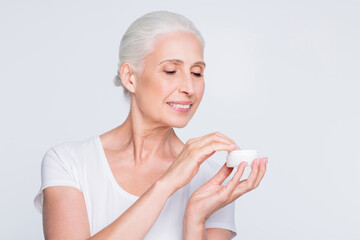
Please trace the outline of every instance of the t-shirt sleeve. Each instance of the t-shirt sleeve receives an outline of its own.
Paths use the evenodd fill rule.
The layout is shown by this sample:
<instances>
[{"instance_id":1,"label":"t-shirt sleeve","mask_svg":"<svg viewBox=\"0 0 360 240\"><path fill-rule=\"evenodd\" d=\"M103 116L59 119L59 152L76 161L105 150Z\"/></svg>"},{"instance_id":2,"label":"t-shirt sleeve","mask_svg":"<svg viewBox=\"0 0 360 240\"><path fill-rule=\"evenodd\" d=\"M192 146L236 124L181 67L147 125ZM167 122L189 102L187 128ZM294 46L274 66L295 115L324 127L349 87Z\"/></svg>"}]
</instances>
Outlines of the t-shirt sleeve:
<instances>
[{"instance_id":1,"label":"t-shirt sleeve","mask_svg":"<svg viewBox=\"0 0 360 240\"><path fill-rule=\"evenodd\" d=\"M227 229L232 231L232 240L237 234L235 222L235 202L233 202L214 212L206 221L205 224L205 228L220 228ZM190 195L197 189L208 181L220 170L221 166L212 162L211 163L212 159L208 159L202 164L198 173L194 178L191 183L190 191ZM226 183L230 180L230 176L224 181L223 185L228 184Z\"/></svg>"},{"instance_id":2,"label":"t-shirt sleeve","mask_svg":"<svg viewBox=\"0 0 360 240\"><path fill-rule=\"evenodd\" d=\"M220 228L227 229L232 231L231 239L233 239L237 234L237 230L236 230L234 214L235 212L235 203L233 202L213 213L205 223L205 228Z\"/></svg>"},{"instance_id":3,"label":"t-shirt sleeve","mask_svg":"<svg viewBox=\"0 0 360 240\"><path fill-rule=\"evenodd\" d=\"M59 154L60 150L57 150L53 147L48 150L43 157L41 164L41 186L39 191L34 199L34 205L37 210L42 214L43 202L43 190L48 187L53 186L69 186L74 187L81 191L81 188L77 178L73 164L71 164L67 158Z\"/></svg>"}]
</instances>

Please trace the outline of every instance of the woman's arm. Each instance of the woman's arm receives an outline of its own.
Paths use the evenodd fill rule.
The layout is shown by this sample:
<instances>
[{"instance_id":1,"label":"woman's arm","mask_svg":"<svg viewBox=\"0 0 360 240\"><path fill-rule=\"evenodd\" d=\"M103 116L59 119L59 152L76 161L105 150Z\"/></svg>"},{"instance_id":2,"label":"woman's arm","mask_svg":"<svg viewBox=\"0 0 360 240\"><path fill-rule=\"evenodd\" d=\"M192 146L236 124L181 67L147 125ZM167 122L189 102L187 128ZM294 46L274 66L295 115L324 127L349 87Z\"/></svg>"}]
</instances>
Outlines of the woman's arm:
<instances>
[{"instance_id":1,"label":"woman's arm","mask_svg":"<svg viewBox=\"0 0 360 240\"><path fill-rule=\"evenodd\" d=\"M151 228L157 219L161 212L161 211L169 197L175 192L175 189L171 189L168 184L160 179L154 184L130 207L118 218L111 224L90 238L91 240L120 239L143 239Z\"/></svg>"},{"instance_id":2,"label":"woman's arm","mask_svg":"<svg viewBox=\"0 0 360 240\"><path fill-rule=\"evenodd\" d=\"M77 188L66 186L52 186L46 188L43 190L44 196L42 216L43 216L43 226L44 236L46 240L63 240L67 239L71 240L75 239L80 240L90 238L90 231L85 202L82 194Z\"/></svg>"},{"instance_id":3,"label":"woman's arm","mask_svg":"<svg viewBox=\"0 0 360 240\"><path fill-rule=\"evenodd\" d=\"M44 234L46 240L73 240L89 239L94 240L99 239L103 240L118 239L143 239L150 229L158 217L167 200L175 191L169 188L169 184L164 183L161 179L152 186L130 207L119 217L113 222L90 238L90 232L85 203L82 193L78 190L71 187L51 187L44 189L44 206L43 210L44 226Z\"/></svg>"},{"instance_id":4,"label":"woman's arm","mask_svg":"<svg viewBox=\"0 0 360 240\"><path fill-rule=\"evenodd\" d=\"M230 240L233 233L229 230L221 228L209 228L205 229L205 221L195 221L195 219L190 217L187 217L185 214L183 225L183 239L190 239L205 240L203 239L210 240Z\"/></svg>"},{"instance_id":5,"label":"woman's arm","mask_svg":"<svg viewBox=\"0 0 360 240\"><path fill-rule=\"evenodd\" d=\"M201 240L230 240L231 238L232 232L229 230L221 228L211 228L205 229L205 221L197 221L193 218L189 217L185 214L184 220L183 223L183 238L184 240L188 239Z\"/></svg>"},{"instance_id":6,"label":"woman's arm","mask_svg":"<svg viewBox=\"0 0 360 240\"><path fill-rule=\"evenodd\" d=\"M232 235L232 232L230 230L221 228L209 228L207 229L206 230L206 234L207 240L230 240Z\"/></svg>"}]
</instances>

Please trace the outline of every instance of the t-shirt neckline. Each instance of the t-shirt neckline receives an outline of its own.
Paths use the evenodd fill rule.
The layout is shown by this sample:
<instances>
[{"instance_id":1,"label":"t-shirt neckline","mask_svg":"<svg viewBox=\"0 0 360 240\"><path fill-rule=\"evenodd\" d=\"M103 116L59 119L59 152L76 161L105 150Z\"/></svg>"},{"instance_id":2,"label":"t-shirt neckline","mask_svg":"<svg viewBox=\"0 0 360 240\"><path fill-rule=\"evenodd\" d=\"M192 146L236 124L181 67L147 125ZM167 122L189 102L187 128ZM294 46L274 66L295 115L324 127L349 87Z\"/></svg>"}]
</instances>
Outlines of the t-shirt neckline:
<instances>
[{"instance_id":1,"label":"t-shirt neckline","mask_svg":"<svg viewBox=\"0 0 360 240\"><path fill-rule=\"evenodd\" d=\"M124 190L117 182L112 172L105 153L101 140L100 135L98 135L95 137L100 155L101 162L103 163L105 170L115 188L116 189L125 196L131 199L132 200L136 200L140 197L135 195L134 195Z\"/></svg>"}]
</instances>

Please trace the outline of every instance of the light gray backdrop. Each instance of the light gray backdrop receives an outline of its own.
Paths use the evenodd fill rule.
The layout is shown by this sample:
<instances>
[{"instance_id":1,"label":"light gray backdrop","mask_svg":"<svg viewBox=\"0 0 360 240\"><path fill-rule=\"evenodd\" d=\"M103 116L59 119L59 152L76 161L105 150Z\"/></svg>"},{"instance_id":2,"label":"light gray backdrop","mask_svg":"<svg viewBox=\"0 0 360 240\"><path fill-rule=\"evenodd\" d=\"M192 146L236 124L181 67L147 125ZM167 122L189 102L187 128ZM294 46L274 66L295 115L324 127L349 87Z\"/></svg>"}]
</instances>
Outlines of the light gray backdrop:
<instances>
[{"instance_id":1,"label":"light gray backdrop","mask_svg":"<svg viewBox=\"0 0 360 240\"><path fill-rule=\"evenodd\" d=\"M237 200L236 211L237 239L261 240L266 239L360 239L359 217L360 209L359 101L360 9L359 1L138 1L2 1L0 3L0 95L1 113L0 138L1 170L0 178L1 190L0 239L43 239L41 215L33 208L33 199L40 187L40 164L45 151L53 145L70 140L81 140L109 130L122 123L128 112L128 106L123 98L121 89L114 86L112 80L116 72L118 49L121 37L130 23L145 13L155 10L168 10L178 12L190 18L201 31L206 41L205 59L207 63L205 95L198 111L185 129L175 129L183 141L215 131L220 131L235 140L242 149L256 148L269 159L268 170L260 186ZM211 159L221 164L225 159L226 152L219 152Z\"/></svg>"}]
</instances>

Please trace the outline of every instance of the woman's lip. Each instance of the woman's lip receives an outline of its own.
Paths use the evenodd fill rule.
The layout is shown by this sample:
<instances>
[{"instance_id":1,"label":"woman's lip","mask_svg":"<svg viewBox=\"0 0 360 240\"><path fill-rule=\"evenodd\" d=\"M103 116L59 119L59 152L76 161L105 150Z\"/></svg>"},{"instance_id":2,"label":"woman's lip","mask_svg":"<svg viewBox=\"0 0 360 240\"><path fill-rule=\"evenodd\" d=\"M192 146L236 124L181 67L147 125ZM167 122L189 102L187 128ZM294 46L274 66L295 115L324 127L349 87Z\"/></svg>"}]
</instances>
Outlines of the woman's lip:
<instances>
[{"instance_id":1,"label":"woman's lip","mask_svg":"<svg viewBox=\"0 0 360 240\"><path fill-rule=\"evenodd\" d=\"M190 101L171 101L167 103L181 104L184 105L190 105L188 104L192 105L194 103Z\"/></svg>"},{"instance_id":2,"label":"woman's lip","mask_svg":"<svg viewBox=\"0 0 360 240\"><path fill-rule=\"evenodd\" d=\"M171 107L173 109L179 112L181 112L185 113L189 112L191 107L192 107L192 105L191 103L189 108L178 108L169 104L168 102L167 105ZM172 101L171 103L173 103Z\"/></svg>"}]
</instances>

